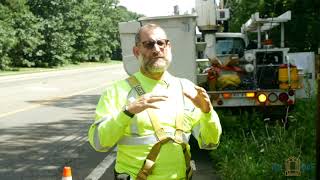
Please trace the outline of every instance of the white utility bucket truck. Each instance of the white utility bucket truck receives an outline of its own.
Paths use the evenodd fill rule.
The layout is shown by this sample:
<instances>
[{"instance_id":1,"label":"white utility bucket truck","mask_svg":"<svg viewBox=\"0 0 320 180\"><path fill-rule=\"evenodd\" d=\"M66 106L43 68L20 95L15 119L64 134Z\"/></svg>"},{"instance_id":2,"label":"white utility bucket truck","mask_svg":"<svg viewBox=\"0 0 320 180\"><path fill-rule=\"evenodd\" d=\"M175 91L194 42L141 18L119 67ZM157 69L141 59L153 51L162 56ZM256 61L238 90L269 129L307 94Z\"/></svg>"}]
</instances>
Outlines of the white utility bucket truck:
<instances>
[{"instance_id":1,"label":"white utility bucket truck","mask_svg":"<svg viewBox=\"0 0 320 180\"><path fill-rule=\"evenodd\" d=\"M214 1L196 0L196 13L185 15L177 15L139 18L138 21L123 22L119 24L120 35L124 68L129 75L131 75L139 70L139 63L132 53L132 47L134 46L135 36L140 26L149 23L155 23L160 25L165 30L172 45L173 60L169 70L170 73L176 76L188 79L205 88L210 96L214 107L275 107L280 108L295 104L295 90L300 88L299 75L297 67L292 63L288 57L289 48L284 47L284 23L291 19L291 12L289 11L277 17L269 18L261 18L258 13L253 14L251 18L243 25L240 33L219 32L220 27L219 22L228 20L230 16L229 9L224 9L218 8ZM275 47L265 33L266 39L262 41L262 34L279 25L281 26L281 40L280 47ZM246 35L250 32L257 32L257 42L256 47L250 45Z\"/></svg>"}]
</instances>

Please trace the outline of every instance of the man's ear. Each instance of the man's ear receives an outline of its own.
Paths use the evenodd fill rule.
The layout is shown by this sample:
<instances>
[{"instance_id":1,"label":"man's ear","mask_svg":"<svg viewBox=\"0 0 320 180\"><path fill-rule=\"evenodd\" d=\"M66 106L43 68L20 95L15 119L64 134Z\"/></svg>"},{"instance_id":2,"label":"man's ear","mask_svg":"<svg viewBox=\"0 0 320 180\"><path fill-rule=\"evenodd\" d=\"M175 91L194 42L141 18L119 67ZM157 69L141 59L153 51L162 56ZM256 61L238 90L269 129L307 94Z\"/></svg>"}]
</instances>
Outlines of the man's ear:
<instances>
[{"instance_id":1,"label":"man's ear","mask_svg":"<svg viewBox=\"0 0 320 180\"><path fill-rule=\"evenodd\" d=\"M138 57L140 53L139 48L136 46L134 46L133 49L133 53L136 58L138 58Z\"/></svg>"},{"instance_id":2,"label":"man's ear","mask_svg":"<svg viewBox=\"0 0 320 180\"><path fill-rule=\"evenodd\" d=\"M173 47L171 46L171 42L169 41L167 45L168 49L169 48Z\"/></svg>"}]
</instances>

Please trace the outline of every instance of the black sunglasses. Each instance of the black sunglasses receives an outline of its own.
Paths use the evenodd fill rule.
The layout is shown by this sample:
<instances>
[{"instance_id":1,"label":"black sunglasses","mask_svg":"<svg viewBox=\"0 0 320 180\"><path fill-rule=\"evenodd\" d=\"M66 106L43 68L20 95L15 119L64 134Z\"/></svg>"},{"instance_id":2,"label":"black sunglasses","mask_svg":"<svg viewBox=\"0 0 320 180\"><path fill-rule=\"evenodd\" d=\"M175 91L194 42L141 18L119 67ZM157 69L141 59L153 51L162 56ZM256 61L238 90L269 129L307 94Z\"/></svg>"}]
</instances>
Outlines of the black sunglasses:
<instances>
[{"instance_id":1,"label":"black sunglasses","mask_svg":"<svg viewBox=\"0 0 320 180\"><path fill-rule=\"evenodd\" d=\"M168 44L169 40L165 39L160 39L158 40L154 40L146 41L142 42L142 44L145 48L149 49L153 49L156 43L159 47L160 48L165 48Z\"/></svg>"}]
</instances>

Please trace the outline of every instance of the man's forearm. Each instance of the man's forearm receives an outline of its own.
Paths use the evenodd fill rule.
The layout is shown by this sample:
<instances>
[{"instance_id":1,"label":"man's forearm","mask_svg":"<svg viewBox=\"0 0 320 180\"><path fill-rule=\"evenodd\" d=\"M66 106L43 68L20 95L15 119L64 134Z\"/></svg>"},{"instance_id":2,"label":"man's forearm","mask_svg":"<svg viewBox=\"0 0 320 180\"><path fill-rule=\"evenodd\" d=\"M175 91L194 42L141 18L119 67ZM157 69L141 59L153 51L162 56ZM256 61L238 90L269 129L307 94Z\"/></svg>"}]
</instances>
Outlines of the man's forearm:
<instances>
[{"instance_id":1,"label":"man's forearm","mask_svg":"<svg viewBox=\"0 0 320 180\"><path fill-rule=\"evenodd\" d=\"M91 126L89 130L89 140L90 144L94 147L95 150L100 151L106 151L110 148L114 146L123 135L127 126L129 125L130 121L131 118L129 117L121 111L116 118L112 118L111 116L105 116L99 120L98 120L92 125Z\"/></svg>"}]
</instances>

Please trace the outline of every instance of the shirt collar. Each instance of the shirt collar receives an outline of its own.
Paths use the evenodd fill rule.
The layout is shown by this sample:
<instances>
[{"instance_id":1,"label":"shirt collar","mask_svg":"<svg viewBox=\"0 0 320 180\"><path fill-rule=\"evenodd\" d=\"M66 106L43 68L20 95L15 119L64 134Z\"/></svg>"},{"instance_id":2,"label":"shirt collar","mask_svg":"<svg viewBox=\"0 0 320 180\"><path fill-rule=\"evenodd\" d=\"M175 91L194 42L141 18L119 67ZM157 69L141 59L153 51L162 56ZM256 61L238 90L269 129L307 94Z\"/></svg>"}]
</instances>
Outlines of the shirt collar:
<instances>
[{"instance_id":1,"label":"shirt collar","mask_svg":"<svg viewBox=\"0 0 320 180\"><path fill-rule=\"evenodd\" d=\"M152 79L146 76L140 71L138 71L138 72L134 74L138 79L141 82L139 83L144 83L144 82L148 84L153 85L160 84L165 86L169 86L173 78L173 77L169 72L165 71L161 79L159 80Z\"/></svg>"}]
</instances>

